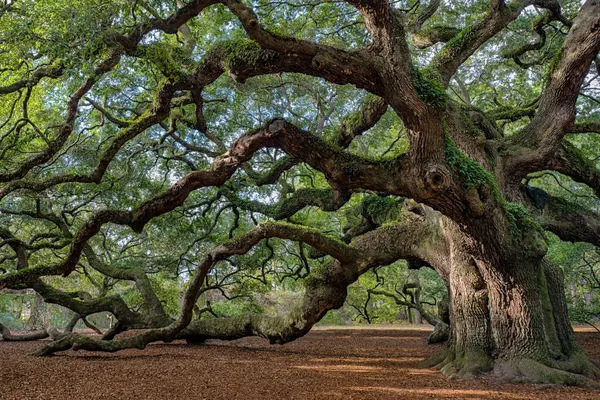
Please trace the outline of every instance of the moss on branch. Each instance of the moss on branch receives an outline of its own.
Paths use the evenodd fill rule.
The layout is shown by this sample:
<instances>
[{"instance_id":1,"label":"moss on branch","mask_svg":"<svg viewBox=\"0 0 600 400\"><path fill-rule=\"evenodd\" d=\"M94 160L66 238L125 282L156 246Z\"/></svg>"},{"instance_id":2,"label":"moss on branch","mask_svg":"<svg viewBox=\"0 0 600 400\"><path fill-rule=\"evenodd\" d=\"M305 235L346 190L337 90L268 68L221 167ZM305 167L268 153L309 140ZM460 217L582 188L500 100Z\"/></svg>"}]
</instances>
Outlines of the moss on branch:
<instances>
[{"instance_id":1,"label":"moss on branch","mask_svg":"<svg viewBox=\"0 0 600 400\"><path fill-rule=\"evenodd\" d=\"M224 49L226 53L224 61L225 67L229 70L236 67L254 67L262 61L266 62L275 60L279 54L275 51L262 49L259 44L254 41L245 39L240 39L238 40L227 41L219 45Z\"/></svg>"},{"instance_id":2,"label":"moss on branch","mask_svg":"<svg viewBox=\"0 0 600 400\"><path fill-rule=\"evenodd\" d=\"M411 76L413 85L419 96L425 103L435 108L442 109L446 106L448 99L444 86L438 73L429 68L418 69L414 68Z\"/></svg>"},{"instance_id":3,"label":"moss on branch","mask_svg":"<svg viewBox=\"0 0 600 400\"><path fill-rule=\"evenodd\" d=\"M402 211L401 206L405 198L390 196L367 196L364 200L362 205L363 209L362 214L366 217L379 224L395 220L399 218Z\"/></svg>"},{"instance_id":4,"label":"moss on branch","mask_svg":"<svg viewBox=\"0 0 600 400\"><path fill-rule=\"evenodd\" d=\"M445 147L445 151L446 159L450 167L453 168L460 178L462 185L466 188L470 188L480 186L490 186L495 192L499 193L497 184L492 174L478 163L466 155L459 149L451 138L446 134Z\"/></svg>"},{"instance_id":5,"label":"moss on branch","mask_svg":"<svg viewBox=\"0 0 600 400\"><path fill-rule=\"evenodd\" d=\"M509 227L513 242L521 246L524 251L529 252L538 249L545 254L547 248L544 230L525 209L521 204L509 202L504 202L504 207L508 221Z\"/></svg>"}]
</instances>

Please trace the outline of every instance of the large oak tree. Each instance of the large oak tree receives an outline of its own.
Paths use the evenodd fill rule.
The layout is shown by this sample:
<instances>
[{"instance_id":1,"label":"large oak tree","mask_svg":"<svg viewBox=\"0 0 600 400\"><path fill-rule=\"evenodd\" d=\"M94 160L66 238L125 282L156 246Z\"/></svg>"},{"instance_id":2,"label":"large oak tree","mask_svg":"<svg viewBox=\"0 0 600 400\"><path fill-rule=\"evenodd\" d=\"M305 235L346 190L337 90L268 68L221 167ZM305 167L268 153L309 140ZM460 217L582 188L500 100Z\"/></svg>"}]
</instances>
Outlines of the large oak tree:
<instances>
[{"instance_id":1,"label":"large oak tree","mask_svg":"<svg viewBox=\"0 0 600 400\"><path fill-rule=\"evenodd\" d=\"M434 0L428 3L349 0L335 3L219 0L157 1L54 1L6 0L0 7L0 125L1 289L33 289L47 301L72 309L78 319L97 312L111 312L119 321L101 340L72 333L47 332L56 338L39 352L44 355L67 349L111 351L181 338L196 344L210 338L233 339L255 334L275 343L285 343L306 334L329 310L343 306L348 286L369 270L404 258L414 267L432 267L447 284L450 300L450 336L446 351L433 362L448 376L467 376L489 371L508 380L586 384L600 373L575 342L567 314L561 271L543 259L547 251L546 230L565 240L600 244L600 218L587 204L572 203L531 185L531 174L551 169L600 193L600 174L596 162L570 140L570 134L600 134L597 100L584 90L598 88L600 37L600 1L514 0L466 0L450 5ZM244 277L244 254L266 252L263 267L282 255L285 244L277 238L312 246L310 257L302 255L304 296L282 317L251 312L229 317L194 318L199 296L220 289L230 276L262 281L260 276ZM173 319L161 300L163 288L151 276L163 270L171 270L188 280L178 315ZM346 229L325 233L305 211L320 209L332 218L360 202L358 215ZM138 295L136 308L112 288L121 281L132 282ZM91 295L74 287L73 275L93 282L98 289ZM146 328L131 338L114 338L122 330ZM221 214L229 214L233 226L219 229Z\"/></svg>"}]
</instances>

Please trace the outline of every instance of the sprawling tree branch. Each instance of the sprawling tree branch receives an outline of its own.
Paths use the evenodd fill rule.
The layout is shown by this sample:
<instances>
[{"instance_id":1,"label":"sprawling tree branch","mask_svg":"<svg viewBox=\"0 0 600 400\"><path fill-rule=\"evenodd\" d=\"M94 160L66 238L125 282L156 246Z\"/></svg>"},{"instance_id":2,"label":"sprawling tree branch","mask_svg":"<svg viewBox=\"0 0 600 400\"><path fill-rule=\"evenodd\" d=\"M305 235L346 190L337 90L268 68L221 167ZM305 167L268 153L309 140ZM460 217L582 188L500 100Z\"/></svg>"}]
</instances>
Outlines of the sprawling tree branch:
<instances>
[{"instance_id":1,"label":"sprawling tree branch","mask_svg":"<svg viewBox=\"0 0 600 400\"><path fill-rule=\"evenodd\" d=\"M271 56L277 55L281 60L271 73L282 71L293 72L300 72L324 78L334 83L343 84L350 83L376 94L382 93L382 87L378 78L370 67L371 54L368 50L346 51L332 47L294 38L283 37L269 32L260 25L257 17L253 10L237 0L224 0L223 2L239 19L250 38L264 49L274 51Z\"/></svg>"},{"instance_id":2,"label":"sprawling tree branch","mask_svg":"<svg viewBox=\"0 0 600 400\"><path fill-rule=\"evenodd\" d=\"M375 96L368 96L366 101L361 105L360 109L342 118L340 126L336 133L332 139L332 143L344 149L348 147L355 138L363 134L368 130L376 125L387 110L388 107L384 100ZM274 183L278 180L282 173L296 165L301 161L290 156L286 156L276 161L274 166L269 170L261 174L254 172L249 165L245 166L244 170L257 186Z\"/></svg>"},{"instance_id":3,"label":"sprawling tree branch","mask_svg":"<svg viewBox=\"0 0 600 400\"><path fill-rule=\"evenodd\" d=\"M435 237L439 234L439 214L431 210L423 216L412 211L409 205L402 214L400 218L387 225L355 238L349 245L357 256L351 263L337 262L328 263L317 272L313 272L305 281L305 293L300 302L286 315L279 317L273 317L255 314L245 314L228 318L215 318L195 320L179 335L192 343L200 343L208 339L233 340L248 336L260 336L274 343L286 343L306 334L314 324L320 320L328 310L341 307L346 297L346 288L367 270L376 266L389 264L400 258L425 259L438 265L440 261L433 248L421 245L428 239Z\"/></svg>"},{"instance_id":4,"label":"sprawling tree branch","mask_svg":"<svg viewBox=\"0 0 600 400\"><path fill-rule=\"evenodd\" d=\"M552 71L549 82L542 94L536 114L527 128L509 141L516 146L523 146L520 150L506 161L508 174L514 176L514 180L520 179L524 174L537 170L543 169L543 163L547 161L560 145L564 136L573 125L575 118L575 103L579 95L579 91L585 77L588 73L592 62L600 50L600 2L593 0L589 0L581 8L565 41L560 59Z\"/></svg>"},{"instance_id":5,"label":"sprawling tree branch","mask_svg":"<svg viewBox=\"0 0 600 400\"><path fill-rule=\"evenodd\" d=\"M439 43L445 43L451 40L459 34L460 30L457 28L446 26L434 26L426 28L414 33L411 35L413 43L418 49L424 49Z\"/></svg>"},{"instance_id":6,"label":"sprawling tree branch","mask_svg":"<svg viewBox=\"0 0 600 400\"><path fill-rule=\"evenodd\" d=\"M100 157L94 170L89 174L71 174L57 175L42 181L38 181L26 179L12 180L0 189L0 199L12 192L19 189L27 189L37 191L42 191L54 186L61 184L74 182L81 183L100 183L110 164L118 152L126 143L142 133L152 126L159 123L168 116L170 109L170 104L175 91L181 87L168 83L161 87L157 94L156 104L139 117L133 122L122 128L120 132L112 141Z\"/></svg>"},{"instance_id":7,"label":"sprawling tree branch","mask_svg":"<svg viewBox=\"0 0 600 400\"><path fill-rule=\"evenodd\" d=\"M327 189L299 189L293 192L289 198L285 198L274 204L267 204L251 200L245 200L238 197L235 191L224 186L218 190L222 194L234 205L248 211L257 212L270 217L276 220L282 220L290 217L307 206L315 206L320 208L325 211L334 211L340 208L349 199L337 196L333 190Z\"/></svg>"},{"instance_id":8,"label":"sprawling tree branch","mask_svg":"<svg viewBox=\"0 0 600 400\"><path fill-rule=\"evenodd\" d=\"M17 284L29 281L39 276L60 274L67 275L74 269L89 239L99 232L103 224L112 223L128 226L139 233L148 221L157 216L168 212L181 205L192 191L203 187L223 185L242 164L251 158L254 153L263 147L278 147L295 157L302 160L325 174L334 188L343 192L359 188L382 190L389 188L390 184L385 174L389 172L388 167L382 163L370 161L344 152L282 120L274 120L265 127L238 139L229 151L217 158L209 170L191 172L160 195L143 203L133 211L103 210L95 212L78 231L73 240L66 259L56 264L38 266L24 269L0 277L0 287L12 287ZM403 187L399 176L393 187L396 192L401 191ZM397 173L401 175L401 168L396 168ZM373 179L373 175L381 179Z\"/></svg>"},{"instance_id":9,"label":"sprawling tree branch","mask_svg":"<svg viewBox=\"0 0 600 400\"><path fill-rule=\"evenodd\" d=\"M129 54L136 54L138 45L145 35L154 30L159 29L167 33L174 33L191 18L197 15L208 6L215 3L211 0L196 0L181 8L165 20L155 19L147 23L139 24L131 28L129 33L124 35L114 31L107 34L106 41L110 46L107 58L99 62L93 72L73 94L69 100L67 107L67 115L55 139L50 142L45 150L22 163L18 168L10 172L0 173L0 182L6 182L23 177L34 167L48 161L61 150L73 131L80 101L104 75L115 67L120 61L122 51ZM0 90L0 94L10 93L26 86L30 87L35 85L44 77L56 78L61 76L64 68L59 64L54 64L48 67L39 67L32 75L30 79L21 81Z\"/></svg>"},{"instance_id":10,"label":"sprawling tree branch","mask_svg":"<svg viewBox=\"0 0 600 400\"><path fill-rule=\"evenodd\" d=\"M48 143L48 147L42 152L28 159L13 171L0 173L0 182L6 182L23 177L34 167L50 160L63 146L73 131L78 111L79 102L91 89L96 82L106 73L114 68L120 60L120 53L113 52L95 68L94 73L89 77L85 81L73 94L70 98L67 107L67 115L63 124L59 129L58 134L55 139Z\"/></svg>"},{"instance_id":11,"label":"sprawling tree branch","mask_svg":"<svg viewBox=\"0 0 600 400\"><path fill-rule=\"evenodd\" d=\"M164 327L152 329L132 337L108 341L95 339L78 334L66 334L36 353L40 355L49 355L57 351L63 351L71 348L75 350L84 349L90 351L117 351L127 348L144 348L148 343L160 340L166 341L173 340L190 324L193 314L193 309L198 297L202 292L202 286L208 272L216 263L232 255L246 253L256 244L265 238L272 237L302 241L314 247L318 250L331 255L343 263L354 263L358 256L356 249L334 239L328 237L312 229L295 225L278 223L266 223L253 229L241 237L229 241L217 246L204 256L195 273L194 277L184 295L180 314L177 320Z\"/></svg>"},{"instance_id":12,"label":"sprawling tree branch","mask_svg":"<svg viewBox=\"0 0 600 400\"><path fill-rule=\"evenodd\" d=\"M361 109L354 113L347 116L342 120L339 132L333 143L340 147L346 148L351 144L352 140L374 126L378 122L388 109L387 103L382 99L378 97L369 97L366 102L362 105Z\"/></svg>"},{"instance_id":13,"label":"sprawling tree branch","mask_svg":"<svg viewBox=\"0 0 600 400\"><path fill-rule=\"evenodd\" d=\"M492 0L490 4L488 13L480 20L472 25L463 28L459 33L446 43L440 52L436 54L430 64L438 73L444 86L448 85L452 77L463 63L484 43L503 29L511 22L518 17L523 8L528 4L528 2L519 0L511 2L509 7L503 0Z\"/></svg>"},{"instance_id":14,"label":"sprawling tree branch","mask_svg":"<svg viewBox=\"0 0 600 400\"><path fill-rule=\"evenodd\" d=\"M590 122L583 122L572 124L574 125L569 128L567 133L600 133L600 122L596 122L592 121Z\"/></svg>"},{"instance_id":15,"label":"sprawling tree branch","mask_svg":"<svg viewBox=\"0 0 600 400\"><path fill-rule=\"evenodd\" d=\"M47 78L57 78L61 76L63 72L64 66L59 63L51 63L53 64L43 65L37 68L31 72L31 76L27 79L21 80L16 82L9 85L0 87L0 95L3 95L11 93L16 92L24 88L31 87L37 85L42 79Z\"/></svg>"},{"instance_id":16,"label":"sprawling tree branch","mask_svg":"<svg viewBox=\"0 0 600 400\"><path fill-rule=\"evenodd\" d=\"M530 204L530 208L535 216L537 216L540 223L545 229L552 232L564 241L581 242L587 242L600 247L600 216L596 213L582 206L572 202L549 194L537 187L526 186L524 189Z\"/></svg>"},{"instance_id":17,"label":"sprawling tree branch","mask_svg":"<svg viewBox=\"0 0 600 400\"><path fill-rule=\"evenodd\" d=\"M594 161L586 158L578 148L568 142L565 141L555 154L550 162L550 169L558 171L570 177L577 182L583 183L593 189L596 195L600 198L600 170L594 165Z\"/></svg>"}]
</instances>

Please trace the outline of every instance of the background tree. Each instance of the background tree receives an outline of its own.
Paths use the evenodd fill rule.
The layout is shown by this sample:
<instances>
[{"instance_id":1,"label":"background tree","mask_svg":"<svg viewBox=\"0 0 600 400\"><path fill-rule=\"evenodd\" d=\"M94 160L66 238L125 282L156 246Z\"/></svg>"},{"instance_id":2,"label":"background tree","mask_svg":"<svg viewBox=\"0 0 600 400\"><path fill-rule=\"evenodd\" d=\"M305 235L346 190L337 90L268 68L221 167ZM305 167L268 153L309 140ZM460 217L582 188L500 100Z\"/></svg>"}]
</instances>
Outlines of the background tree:
<instances>
[{"instance_id":1,"label":"background tree","mask_svg":"<svg viewBox=\"0 0 600 400\"><path fill-rule=\"evenodd\" d=\"M210 338L233 339L254 334L282 344L307 333L328 311L343 306L348 286L368 271L402 260L434 269L449 289L450 333L447 349L435 362L447 376L468 376L489 370L508 380L586 384L600 373L574 342L560 269L546 260L549 230L564 240L599 244L598 193L598 53L600 49L600 3L550 0L461 1L451 4L350 0L346 2L136 1L50 1L6 0L0 9L0 77L1 241L0 289L33 289L48 302L69 308L79 319L98 312L111 313L117 321L101 340L66 332L38 353L44 355L70 348L111 351L181 338L196 344ZM286 312L265 312L254 292L303 289ZM548 175L577 182L589 198L583 202L554 193L543 184ZM223 297L242 307L242 313L213 304ZM124 329L147 328L135 337L115 338Z\"/></svg>"}]
</instances>

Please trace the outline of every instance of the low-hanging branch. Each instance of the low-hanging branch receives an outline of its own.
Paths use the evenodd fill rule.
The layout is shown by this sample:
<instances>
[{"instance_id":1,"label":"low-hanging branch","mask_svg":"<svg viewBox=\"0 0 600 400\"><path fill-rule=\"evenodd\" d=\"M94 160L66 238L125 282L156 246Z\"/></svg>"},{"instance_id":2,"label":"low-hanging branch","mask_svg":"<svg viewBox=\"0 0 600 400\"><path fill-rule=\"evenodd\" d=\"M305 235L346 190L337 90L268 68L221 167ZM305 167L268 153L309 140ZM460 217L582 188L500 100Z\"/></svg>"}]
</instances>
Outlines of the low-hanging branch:
<instances>
[{"instance_id":1,"label":"low-hanging branch","mask_svg":"<svg viewBox=\"0 0 600 400\"><path fill-rule=\"evenodd\" d=\"M600 199L600 169L595 166L595 161L587 158L582 151L565 140L562 145L558 149L549 163L548 168L559 172L570 177L577 182L583 183L590 187Z\"/></svg>"},{"instance_id":2,"label":"low-hanging branch","mask_svg":"<svg viewBox=\"0 0 600 400\"><path fill-rule=\"evenodd\" d=\"M44 339L51 335L45 329L33 332L26 333L17 335L10 332L10 330L4 325L0 322L0 337L5 341L12 341L10 342L19 341L33 341L37 340Z\"/></svg>"},{"instance_id":3,"label":"low-hanging branch","mask_svg":"<svg viewBox=\"0 0 600 400\"><path fill-rule=\"evenodd\" d=\"M346 288L367 270L380 265L387 265L401 258L419 259L437 264L437 256L433 248L420 245L440 227L440 214L433 212L425 218L407 208L396 221L357 237L347 244L327 236L311 228L285 223L267 222L256 227L241 236L220 244L207 252L194 273L194 277L185 293L179 318L167 326L150 330L132 337L108 341L95 339L74 333L62 336L39 351L37 355L49 355L66 349L97 351L117 351L127 348L143 348L149 343L161 340L166 342L180 337L196 344L210 338L230 340L252 335L265 337L272 343L285 343L303 335L331 309L341 307L346 296ZM202 282L215 263L233 255L245 254L262 240L273 237L304 242L324 254L331 255L335 260L310 274L305 283L306 291L304 297L291 312L281 317L272 317L250 314L229 318L214 318L191 321L194 303L202 292ZM387 244L394 240L397 246L391 247ZM411 240L398 242L398 238L407 238ZM440 249L448 245L440 243Z\"/></svg>"},{"instance_id":4,"label":"low-hanging branch","mask_svg":"<svg viewBox=\"0 0 600 400\"><path fill-rule=\"evenodd\" d=\"M215 247L203 257L183 297L180 314L177 320L164 327L151 329L135 336L122 339L108 340L100 340L74 333L64 335L36 353L38 355L49 355L57 351L63 351L71 348L75 350L82 349L93 351L116 351L128 348L137 348L142 349L149 343L160 340L166 341L173 340L190 324L197 299L202 292L202 286L207 274L217 261L221 261L232 255L246 253L256 244L265 238L272 237L302 241L315 247L320 251L330 254L339 260L348 263L353 263L358 257L357 251L349 246L309 228L289 224L275 223L266 223L251 230L241 237L233 239Z\"/></svg>"},{"instance_id":5,"label":"low-hanging branch","mask_svg":"<svg viewBox=\"0 0 600 400\"><path fill-rule=\"evenodd\" d=\"M531 186L524 186L523 190L526 194L525 198L529 201L529 205L532 210L532 214L537 217L540 224L547 230L552 232L565 241L580 242L585 242L600 246L600 215L597 213L583 206L568 200L548 194L542 189Z\"/></svg>"}]
</instances>

